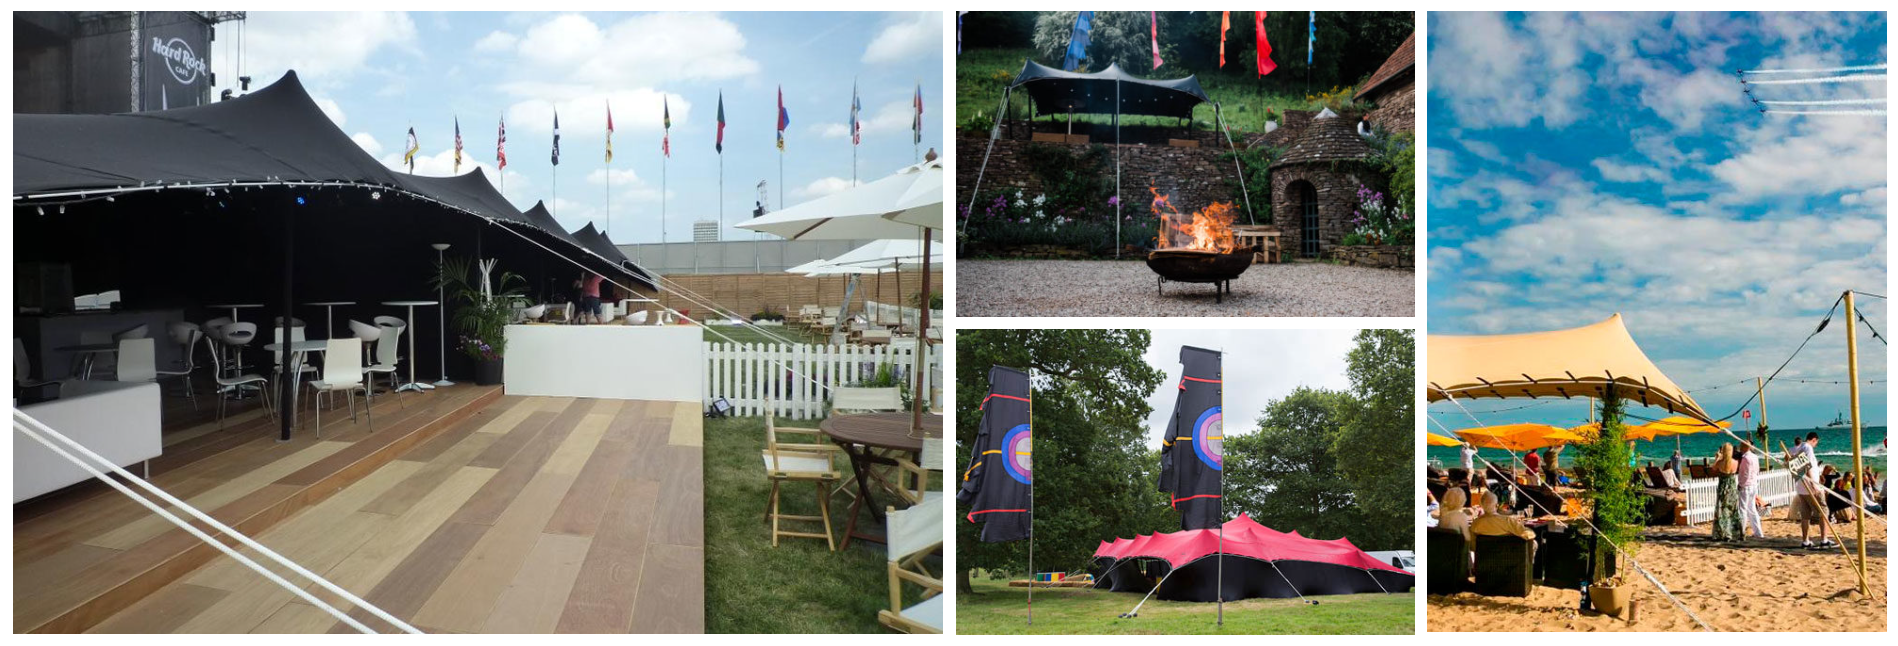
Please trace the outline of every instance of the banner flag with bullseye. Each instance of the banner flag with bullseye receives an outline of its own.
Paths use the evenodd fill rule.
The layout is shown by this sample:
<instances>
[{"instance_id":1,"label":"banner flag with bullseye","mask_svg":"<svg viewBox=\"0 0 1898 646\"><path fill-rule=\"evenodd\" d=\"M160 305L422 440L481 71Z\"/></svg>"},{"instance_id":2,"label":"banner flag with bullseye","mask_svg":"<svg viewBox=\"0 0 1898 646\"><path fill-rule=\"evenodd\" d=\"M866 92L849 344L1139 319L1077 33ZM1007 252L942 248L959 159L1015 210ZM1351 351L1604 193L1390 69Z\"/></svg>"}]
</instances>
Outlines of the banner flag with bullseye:
<instances>
[{"instance_id":1,"label":"banner flag with bullseye","mask_svg":"<svg viewBox=\"0 0 1898 646\"><path fill-rule=\"evenodd\" d=\"M1158 489L1170 494L1171 505L1181 513L1182 526L1185 530L1218 528L1222 522L1223 427L1222 410L1223 367L1221 352L1183 345L1180 356L1183 367L1183 377L1179 384L1174 412L1163 439L1161 476Z\"/></svg>"},{"instance_id":2,"label":"banner flag with bullseye","mask_svg":"<svg viewBox=\"0 0 1898 646\"><path fill-rule=\"evenodd\" d=\"M980 406L981 419L957 501L971 508L966 517L970 522L984 522L981 540L985 542L1007 542L1031 537L1033 501L1032 441L1030 421L1030 382L1026 371L994 365L989 372L990 390Z\"/></svg>"}]
</instances>

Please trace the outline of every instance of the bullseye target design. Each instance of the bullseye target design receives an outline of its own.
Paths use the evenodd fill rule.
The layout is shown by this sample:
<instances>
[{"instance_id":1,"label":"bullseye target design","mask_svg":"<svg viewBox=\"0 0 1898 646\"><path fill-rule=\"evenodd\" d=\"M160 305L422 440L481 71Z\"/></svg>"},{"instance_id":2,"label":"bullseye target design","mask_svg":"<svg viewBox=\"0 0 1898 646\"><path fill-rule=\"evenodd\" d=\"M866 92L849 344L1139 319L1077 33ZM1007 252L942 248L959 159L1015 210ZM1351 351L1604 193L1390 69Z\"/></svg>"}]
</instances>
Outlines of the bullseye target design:
<instances>
[{"instance_id":1,"label":"bullseye target design","mask_svg":"<svg viewBox=\"0 0 1898 646\"><path fill-rule=\"evenodd\" d=\"M1005 435L1002 442L1003 462L1006 471L1013 479L1024 484L1033 484L1032 467L1032 439L1029 425L1021 424L1010 429Z\"/></svg>"},{"instance_id":2,"label":"bullseye target design","mask_svg":"<svg viewBox=\"0 0 1898 646\"><path fill-rule=\"evenodd\" d=\"M1222 407L1214 406L1202 413L1194 424L1192 435L1192 446L1197 457L1209 467L1215 470L1223 470L1223 422Z\"/></svg>"}]
</instances>

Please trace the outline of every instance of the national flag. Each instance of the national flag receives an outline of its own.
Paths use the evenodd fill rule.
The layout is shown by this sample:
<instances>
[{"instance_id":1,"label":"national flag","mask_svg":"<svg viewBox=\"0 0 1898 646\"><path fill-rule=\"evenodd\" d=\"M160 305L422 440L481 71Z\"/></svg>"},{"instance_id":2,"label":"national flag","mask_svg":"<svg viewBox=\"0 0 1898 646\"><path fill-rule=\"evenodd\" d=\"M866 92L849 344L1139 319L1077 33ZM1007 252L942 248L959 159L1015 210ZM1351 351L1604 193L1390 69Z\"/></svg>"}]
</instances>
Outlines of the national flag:
<instances>
[{"instance_id":1,"label":"national flag","mask_svg":"<svg viewBox=\"0 0 1898 646\"><path fill-rule=\"evenodd\" d=\"M784 133L789 124L789 120L788 111L784 105L782 94L781 84L778 89L777 147L782 152L785 147Z\"/></svg>"},{"instance_id":2,"label":"national flag","mask_svg":"<svg viewBox=\"0 0 1898 646\"><path fill-rule=\"evenodd\" d=\"M922 139L923 117L924 108L923 99L920 83L918 83L916 87L913 104L914 104L915 112L913 123L913 144L920 144Z\"/></svg>"},{"instance_id":3,"label":"national flag","mask_svg":"<svg viewBox=\"0 0 1898 646\"><path fill-rule=\"evenodd\" d=\"M853 141L853 145L857 145L861 143L861 123L859 117L861 106L857 88L853 81L853 95L850 113L850 129Z\"/></svg>"},{"instance_id":4,"label":"national flag","mask_svg":"<svg viewBox=\"0 0 1898 646\"><path fill-rule=\"evenodd\" d=\"M551 157L552 165L556 166L559 164L560 148L560 133L557 110L554 112L553 127L553 143Z\"/></svg>"},{"instance_id":5,"label":"national flag","mask_svg":"<svg viewBox=\"0 0 1898 646\"><path fill-rule=\"evenodd\" d=\"M1268 12L1260 11L1255 13L1255 23L1258 76L1268 75L1276 69L1277 65L1270 57L1272 48L1267 38L1267 30L1265 24Z\"/></svg>"},{"instance_id":6,"label":"national flag","mask_svg":"<svg viewBox=\"0 0 1898 646\"><path fill-rule=\"evenodd\" d=\"M981 419L971 453L957 496L957 502L971 507L966 517L969 521L985 523L980 539L985 542L1002 542L1029 538L1031 534L1033 474L1030 389L1029 375L1021 370L993 365L989 372L989 390L980 407Z\"/></svg>"},{"instance_id":7,"label":"national flag","mask_svg":"<svg viewBox=\"0 0 1898 646\"><path fill-rule=\"evenodd\" d=\"M613 155L611 138L614 131L613 122L610 107L610 101L607 104L607 117L605 147L605 162L610 164L612 160Z\"/></svg>"},{"instance_id":8,"label":"national flag","mask_svg":"<svg viewBox=\"0 0 1898 646\"><path fill-rule=\"evenodd\" d=\"M1220 30L1219 59L1219 66L1222 70L1226 60L1226 41L1227 33L1230 28L1230 11L1222 11Z\"/></svg>"},{"instance_id":9,"label":"national flag","mask_svg":"<svg viewBox=\"0 0 1898 646\"><path fill-rule=\"evenodd\" d=\"M1153 69L1158 69L1163 63L1157 41L1157 12L1150 11L1151 29L1151 43L1153 59Z\"/></svg>"},{"instance_id":10,"label":"national flag","mask_svg":"<svg viewBox=\"0 0 1898 646\"><path fill-rule=\"evenodd\" d=\"M1316 34L1315 11L1310 11L1308 21L1308 50L1307 63L1309 67L1313 61L1313 51L1315 47Z\"/></svg>"},{"instance_id":11,"label":"national flag","mask_svg":"<svg viewBox=\"0 0 1898 646\"><path fill-rule=\"evenodd\" d=\"M722 155L722 144L726 122L722 99L722 90L719 95L717 111L717 132L715 146L715 150Z\"/></svg>"},{"instance_id":12,"label":"national flag","mask_svg":"<svg viewBox=\"0 0 1898 646\"><path fill-rule=\"evenodd\" d=\"M404 163L408 165L410 173L413 174L415 159L419 150L419 142L412 126L408 129L407 138L407 147L404 154Z\"/></svg>"},{"instance_id":13,"label":"national flag","mask_svg":"<svg viewBox=\"0 0 1898 646\"><path fill-rule=\"evenodd\" d=\"M459 131L458 116L456 116L454 124L455 141L454 152L454 173L458 175L460 166L462 162L463 146L463 141Z\"/></svg>"},{"instance_id":14,"label":"national flag","mask_svg":"<svg viewBox=\"0 0 1898 646\"><path fill-rule=\"evenodd\" d=\"M669 114L669 98L662 97L663 121L662 155L668 159L670 155L669 138L670 119Z\"/></svg>"},{"instance_id":15,"label":"national flag","mask_svg":"<svg viewBox=\"0 0 1898 646\"><path fill-rule=\"evenodd\" d=\"M1214 529L1222 524L1223 426L1222 398L1223 378L1222 356L1220 352L1184 345L1180 354L1183 370L1173 413L1163 440L1162 463L1159 490L1168 493L1172 507L1180 512L1183 529Z\"/></svg>"},{"instance_id":16,"label":"national flag","mask_svg":"<svg viewBox=\"0 0 1898 646\"><path fill-rule=\"evenodd\" d=\"M1086 55L1086 49L1091 40L1092 18L1093 11L1080 11L1077 17L1063 63L1063 71L1076 71Z\"/></svg>"},{"instance_id":17,"label":"national flag","mask_svg":"<svg viewBox=\"0 0 1898 646\"><path fill-rule=\"evenodd\" d=\"M497 164L497 170L505 169L507 162L507 157L505 151L506 134L505 133L505 119L503 115L500 121L497 136L497 150L496 154Z\"/></svg>"}]
</instances>

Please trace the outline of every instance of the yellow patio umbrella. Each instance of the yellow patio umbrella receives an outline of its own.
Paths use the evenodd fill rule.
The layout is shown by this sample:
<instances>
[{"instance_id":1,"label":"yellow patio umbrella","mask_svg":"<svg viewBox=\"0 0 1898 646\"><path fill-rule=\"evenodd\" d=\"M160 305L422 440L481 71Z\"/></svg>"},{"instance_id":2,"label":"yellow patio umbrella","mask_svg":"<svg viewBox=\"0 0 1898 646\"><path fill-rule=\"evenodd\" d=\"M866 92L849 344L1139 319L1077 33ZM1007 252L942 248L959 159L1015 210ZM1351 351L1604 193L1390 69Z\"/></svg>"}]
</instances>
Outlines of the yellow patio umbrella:
<instances>
[{"instance_id":1,"label":"yellow patio umbrella","mask_svg":"<svg viewBox=\"0 0 1898 646\"><path fill-rule=\"evenodd\" d=\"M1564 429L1547 424L1531 423L1520 423L1464 429L1456 431L1457 435L1476 447L1501 449L1513 452L1537 449L1564 443L1571 440L1549 440L1549 436L1554 433L1562 433L1570 437L1575 437Z\"/></svg>"},{"instance_id":2,"label":"yellow patio umbrella","mask_svg":"<svg viewBox=\"0 0 1898 646\"><path fill-rule=\"evenodd\" d=\"M1433 433L1427 433L1427 441L1429 446L1457 447L1461 445L1460 441L1454 438Z\"/></svg>"},{"instance_id":3,"label":"yellow patio umbrella","mask_svg":"<svg viewBox=\"0 0 1898 646\"><path fill-rule=\"evenodd\" d=\"M1629 440L1650 440L1669 435L1676 436L1678 449L1678 436L1691 434L1716 433L1731 426L1730 422L1722 421L1716 426L1686 416L1671 416L1663 419L1628 428L1626 435Z\"/></svg>"}]
</instances>

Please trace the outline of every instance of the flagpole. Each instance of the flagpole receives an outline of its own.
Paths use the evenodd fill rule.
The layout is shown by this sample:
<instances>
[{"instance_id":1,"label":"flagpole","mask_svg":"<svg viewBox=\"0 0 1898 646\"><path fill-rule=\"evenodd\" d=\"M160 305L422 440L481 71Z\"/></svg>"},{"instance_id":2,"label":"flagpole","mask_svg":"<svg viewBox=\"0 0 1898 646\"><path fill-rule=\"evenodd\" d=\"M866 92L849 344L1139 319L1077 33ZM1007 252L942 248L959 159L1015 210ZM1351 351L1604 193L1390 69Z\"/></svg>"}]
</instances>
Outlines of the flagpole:
<instances>
[{"instance_id":1,"label":"flagpole","mask_svg":"<svg viewBox=\"0 0 1898 646\"><path fill-rule=\"evenodd\" d=\"M1221 472L1220 476L1221 492L1219 499L1219 514L1216 519L1219 523L1218 542L1217 586L1218 586L1216 626L1223 626L1223 564L1226 556L1223 550L1223 528L1225 521L1223 508L1224 498L1223 449L1223 395L1224 391L1223 376L1223 362L1224 352L1222 347L1219 357L1218 381L1219 385L1221 416L1221 448L1220 452Z\"/></svg>"},{"instance_id":2,"label":"flagpole","mask_svg":"<svg viewBox=\"0 0 1898 646\"><path fill-rule=\"evenodd\" d=\"M1028 582L1029 589L1027 601L1027 622L1028 626L1033 626L1032 598L1037 576L1033 563L1035 505L1034 503L1035 481L1031 474L1030 481L1030 493L1029 512L1030 524L1028 554L1029 577ZM1033 369L1029 368L1028 397L1030 451L1031 467L1034 440L1032 407L1033 409ZM924 347L924 339L918 338L918 345L919 350ZM928 303L925 296L923 307L927 307Z\"/></svg>"}]
</instances>

